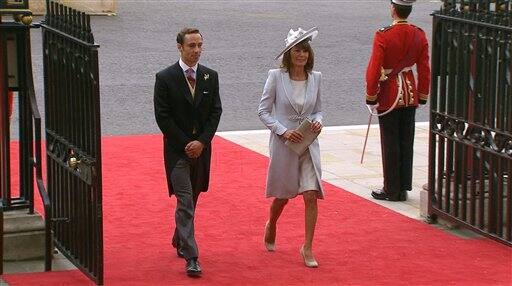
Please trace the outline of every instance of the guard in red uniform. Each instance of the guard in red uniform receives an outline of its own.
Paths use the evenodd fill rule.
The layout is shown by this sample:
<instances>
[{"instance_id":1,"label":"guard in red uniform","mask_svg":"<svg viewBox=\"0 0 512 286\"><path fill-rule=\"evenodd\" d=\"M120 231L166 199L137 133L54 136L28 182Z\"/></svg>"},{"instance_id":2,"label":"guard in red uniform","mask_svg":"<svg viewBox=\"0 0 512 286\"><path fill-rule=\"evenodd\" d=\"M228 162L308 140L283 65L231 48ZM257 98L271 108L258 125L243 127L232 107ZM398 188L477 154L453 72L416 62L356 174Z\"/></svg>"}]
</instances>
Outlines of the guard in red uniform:
<instances>
[{"instance_id":1,"label":"guard in red uniform","mask_svg":"<svg viewBox=\"0 0 512 286\"><path fill-rule=\"evenodd\" d=\"M429 46L425 33L419 28L409 23L407 19L412 10L412 5L417 0L391 0L391 13L393 20L393 24L376 32L374 39L372 54L368 66L366 76L366 102L369 107L381 115L379 119L384 180L384 185L382 189L372 192L372 196L376 199L394 201L405 201L408 193L412 188L413 149L415 125L415 111L419 104L426 104L430 88ZM415 65L418 76L416 80L412 70Z\"/></svg>"}]
</instances>

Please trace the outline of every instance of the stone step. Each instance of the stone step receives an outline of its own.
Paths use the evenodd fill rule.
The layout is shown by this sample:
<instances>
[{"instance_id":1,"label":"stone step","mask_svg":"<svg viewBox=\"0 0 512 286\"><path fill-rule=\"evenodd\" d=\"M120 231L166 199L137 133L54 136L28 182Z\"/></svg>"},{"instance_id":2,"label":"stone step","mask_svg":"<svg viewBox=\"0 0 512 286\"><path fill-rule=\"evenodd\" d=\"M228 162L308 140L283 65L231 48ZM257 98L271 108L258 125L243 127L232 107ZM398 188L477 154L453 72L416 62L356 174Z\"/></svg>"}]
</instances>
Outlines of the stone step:
<instances>
[{"instance_id":1,"label":"stone step","mask_svg":"<svg viewBox=\"0 0 512 286\"><path fill-rule=\"evenodd\" d=\"M4 234L30 231L44 230L44 221L42 216L36 212L33 214L28 214L27 210L15 210L11 211L4 211Z\"/></svg>"},{"instance_id":2,"label":"stone step","mask_svg":"<svg viewBox=\"0 0 512 286\"><path fill-rule=\"evenodd\" d=\"M45 234L44 221L41 215L37 213L32 214L28 214L27 210L16 210L12 211L4 211L4 261L10 261L39 259L44 257L45 249Z\"/></svg>"},{"instance_id":3,"label":"stone step","mask_svg":"<svg viewBox=\"0 0 512 286\"><path fill-rule=\"evenodd\" d=\"M39 259L44 257L45 251L45 231L29 231L27 232L18 232L14 233L4 234L4 261L15 261L24 260Z\"/></svg>"}]
</instances>

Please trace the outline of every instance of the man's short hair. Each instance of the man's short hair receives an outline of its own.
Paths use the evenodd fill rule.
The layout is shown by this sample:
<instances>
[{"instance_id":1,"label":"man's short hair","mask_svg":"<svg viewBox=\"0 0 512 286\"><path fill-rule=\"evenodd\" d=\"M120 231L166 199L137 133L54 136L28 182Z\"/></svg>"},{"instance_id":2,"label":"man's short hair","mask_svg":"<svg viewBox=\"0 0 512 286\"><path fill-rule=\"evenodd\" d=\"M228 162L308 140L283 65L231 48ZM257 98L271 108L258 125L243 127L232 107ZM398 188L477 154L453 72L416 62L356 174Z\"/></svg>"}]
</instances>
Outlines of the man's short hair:
<instances>
[{"instance_id":1,"label":"man's short hair","mask_svg":"<svg viewBox=\"0 0 512 286\"><path fill-rule=\"evenodd\" d=\"M178 44L183 44L184 42L185 36L188 34L198 34L202 36L202 35L199 30L200 29L189 27L184 27L177 35L176 40Z\"/></svg>"},{"instance_id":2,"label":"man's short hair","mask_svg":"<svg viewBox=\"0 0 512 286\"><path fill-rule=\"evenodd\" d=\"M392 2L392 4L398 17L402 19L407 19L410 14L412 11L412 6L410 6L400 5Z\"/></svg>"}]
</instances>

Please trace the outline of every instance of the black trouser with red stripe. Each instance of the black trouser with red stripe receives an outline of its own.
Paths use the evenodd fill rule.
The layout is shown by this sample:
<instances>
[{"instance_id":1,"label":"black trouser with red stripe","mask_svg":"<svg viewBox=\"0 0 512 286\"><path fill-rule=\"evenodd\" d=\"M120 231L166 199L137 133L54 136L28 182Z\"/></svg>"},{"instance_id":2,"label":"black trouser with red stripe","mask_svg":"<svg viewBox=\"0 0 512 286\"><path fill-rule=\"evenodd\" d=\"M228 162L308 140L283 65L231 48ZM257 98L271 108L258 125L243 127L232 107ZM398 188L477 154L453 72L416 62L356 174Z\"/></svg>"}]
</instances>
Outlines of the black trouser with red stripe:
<instances>
[{"instance_id":1,"label":"black trouser with red stripe","mask_svg":"<svg viewBox=\"0 0 512 286\"><path fill-rule=\"evenodd\" d=\"M408 107L404 108L399 108L379 118L383 170L384 176L384 190L391 198L399 195L401 191L412 190L412 184L413 152L415 125L415 115L416 107Z\"/></svg>"}]
</instances>

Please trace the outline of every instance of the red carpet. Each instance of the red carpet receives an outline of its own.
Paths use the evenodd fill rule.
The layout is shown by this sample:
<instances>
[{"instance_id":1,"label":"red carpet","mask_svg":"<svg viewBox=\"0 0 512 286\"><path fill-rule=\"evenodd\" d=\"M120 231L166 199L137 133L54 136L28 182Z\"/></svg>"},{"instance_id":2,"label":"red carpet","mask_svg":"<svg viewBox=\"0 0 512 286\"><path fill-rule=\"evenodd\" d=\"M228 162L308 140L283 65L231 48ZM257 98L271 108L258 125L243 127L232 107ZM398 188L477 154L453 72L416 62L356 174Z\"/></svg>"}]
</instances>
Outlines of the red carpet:
<instances>
[{"instance_id":1,"label":"red carpet","mask_svg":"<svg viewBox=\"0 0 512 286\"><path fill-rule=\"evenodd\" d=\"M278 226L277 251L273 253L266 252L262 242L264 225L270 201L264 198L265 177L268 160L264 157L220 138L215 139L211 190L200 197L196 220L196 232L204 274L201 279L189 279L184 273L184 261L176 256L175 250L170 245L175 199L167 197L160 136L106 137L103 142L104 160L104 207L105 285L511 285L512 249L487 239L464 240L418 221L410 219L330 185L326 184L326 199L319 204L320 211L315 243L315 254L320 265L319 269L306 269L298 252L303 240L303 203L299 197L288 205ZM77 271L12 275L3 276L10 285L94 285Z\"/></svg>"}]
</instances>

